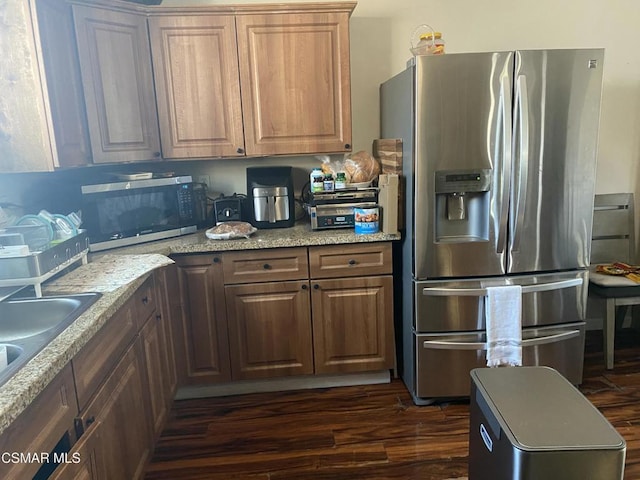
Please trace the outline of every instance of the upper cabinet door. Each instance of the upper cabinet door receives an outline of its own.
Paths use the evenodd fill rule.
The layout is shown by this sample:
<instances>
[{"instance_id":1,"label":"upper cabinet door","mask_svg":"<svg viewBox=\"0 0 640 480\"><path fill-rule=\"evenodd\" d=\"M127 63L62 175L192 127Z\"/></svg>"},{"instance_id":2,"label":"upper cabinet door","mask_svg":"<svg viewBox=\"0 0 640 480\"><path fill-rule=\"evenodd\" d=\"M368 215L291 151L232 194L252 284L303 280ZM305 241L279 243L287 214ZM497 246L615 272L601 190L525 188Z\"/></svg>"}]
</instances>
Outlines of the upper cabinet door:
<instances>
[{"instance_id":1,"label":"upper cabinet door","mask_svg":"<svg viewBox=\"0 0 640 480\"><path fill-rule=\"evenodd\" d=\"M343 152L351 149L351 119L349 41L349 14L340 12L323 13L237 15L236 20L245 133L246 155L291 154L302 154L326 152Z\"/></svg>"},{"instance_id":2,"label":"upper cabinet door","mask_svg":"<svg viewBox=\"0 0 640 480\"><path fill-rule=\"evenodd\" d=\"M36 19L32 1L22 0L1 3L0 8L1 23L0 34L0 78L0 172L52 171L58 165L55 153L55 141L52 133L46 88L36 40L37 29L33 23Z\"/></svg>"},{"instance_id":3,"label":"upper cabinet door","mask_svg":"<svg viewBox=\"0 0 640 480\"><path fill-rule=\"evenodd\" d=\"M88 128L85 111L82 82L76 48L73 17L70 4L59 0L37 0L36 4L39 34L49 96L49 104L51 111L59 164L60 167L70 167L91 164L91 152Z\"/></svg>"},{"instance_id":4,"label":"upper cabinet door","mask_svg":"<svg viewBox=\"0 0 640 480\"><path fill-rule=\"evenodd\" d=\"M154 70L162 148L165 158L231 157L244 155L244 145L235 23L233 15L199 15L195 16L158 16L149 18L149 24Z\"/></svg>"},{"instance_id":5,"label":"upper cabinet door","mask_svg":"<svg viewBox=\"0 0 640 480\"><path fill-rule=\"evenodd\" d=\"M125 162L158 159L160 155L160 147L155 98L146 16L127 12L106 10L74 4L73 9L77 40L94 163Z\"/></svg>"}]
</instances>

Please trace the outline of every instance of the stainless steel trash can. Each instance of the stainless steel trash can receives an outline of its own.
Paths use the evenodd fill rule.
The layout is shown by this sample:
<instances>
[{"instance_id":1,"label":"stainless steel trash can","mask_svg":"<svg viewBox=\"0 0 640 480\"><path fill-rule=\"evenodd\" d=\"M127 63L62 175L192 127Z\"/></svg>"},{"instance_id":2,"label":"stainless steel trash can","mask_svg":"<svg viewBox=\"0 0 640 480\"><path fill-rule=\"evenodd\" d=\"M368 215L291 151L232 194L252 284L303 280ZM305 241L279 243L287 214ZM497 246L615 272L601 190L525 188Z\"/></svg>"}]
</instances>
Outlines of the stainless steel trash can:
<instances>
[{"instance_id":1,"label":"stainless steel trash can","mask_svg":"<svg viewBox=\"0 0 640 480\"><path fill-rule=\"evenodd\" d=\"M469 454L469 480L572 480L599 479L614 480L623 478L626 442L607 420L575 387L556 371L548 367L502 367L471 370Z\"/></svg>"}]
</instances>

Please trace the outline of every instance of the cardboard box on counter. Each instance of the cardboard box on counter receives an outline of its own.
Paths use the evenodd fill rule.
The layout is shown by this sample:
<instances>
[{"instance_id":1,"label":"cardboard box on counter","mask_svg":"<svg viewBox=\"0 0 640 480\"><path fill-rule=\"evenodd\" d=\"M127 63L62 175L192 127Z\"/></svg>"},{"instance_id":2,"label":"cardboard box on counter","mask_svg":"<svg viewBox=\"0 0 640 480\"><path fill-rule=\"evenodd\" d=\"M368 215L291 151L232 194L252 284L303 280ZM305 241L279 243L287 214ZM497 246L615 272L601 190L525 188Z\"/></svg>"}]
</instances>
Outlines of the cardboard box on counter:
<instances>
[{"instance_id":1,"label":"cardboard box on counter","mask_svg":"<svg viewBox=\"0 0 640 480\"><path fill-rule=\"evenodd\" d=\"M404 228L404 179L402 175L402 169L403 163L402 152L403 144L401 139L374 139L372 148L373 156L379 160L381 164L382 174L393 175L397 175L399 179L397 190L398 191L397 198L398 207L397 220L397 228L401 230Z\"/></svg>"},{"instance_id":2,"label":"cardboard box on counter","mask_svg":"<svg viewBox=\"0 0 640 480\"><path fill-rule=\"evenodd\" d=\"M402 140L398 139L374 139L372 148L373 156L380 161L383 174L391 174L402 175Z\"/></svg>"}]
</instances>

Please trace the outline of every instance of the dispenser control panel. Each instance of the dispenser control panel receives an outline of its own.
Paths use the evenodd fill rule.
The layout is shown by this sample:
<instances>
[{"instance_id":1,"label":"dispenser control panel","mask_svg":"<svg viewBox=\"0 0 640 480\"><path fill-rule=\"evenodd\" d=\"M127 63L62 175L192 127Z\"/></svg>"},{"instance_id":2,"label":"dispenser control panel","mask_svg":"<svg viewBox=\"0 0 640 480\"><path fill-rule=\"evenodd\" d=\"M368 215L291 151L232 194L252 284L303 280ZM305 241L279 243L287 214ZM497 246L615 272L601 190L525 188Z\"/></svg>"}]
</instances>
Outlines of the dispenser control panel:
<instances>
[{"instance_id":1,"label":"dispenser control panel","mask_svg":"<svg viewBox=\"0 0 640 480\"><path fill-rule=\"evenodd\" d=\"M475 192L482 192L490 190L491 180L491 169L472 170L438 171L435 174L435 193L452 193Z\"/></svg>"}]
</instances>

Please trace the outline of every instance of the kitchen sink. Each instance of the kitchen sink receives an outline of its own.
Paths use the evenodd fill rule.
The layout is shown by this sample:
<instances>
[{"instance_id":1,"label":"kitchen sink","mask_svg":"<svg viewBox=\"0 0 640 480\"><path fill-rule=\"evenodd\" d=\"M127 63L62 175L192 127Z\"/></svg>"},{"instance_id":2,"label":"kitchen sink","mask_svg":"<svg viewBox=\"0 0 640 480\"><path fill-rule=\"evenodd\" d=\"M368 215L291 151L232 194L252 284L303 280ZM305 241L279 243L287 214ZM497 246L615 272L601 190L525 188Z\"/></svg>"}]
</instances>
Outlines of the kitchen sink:
<instances>
[{"instance_id":1,"label":"kitchen sink","mask_svg":"<svg viewBox=\"0 0 640 480\"><path fill-rule=\"evenodd\" d=\"M35 355L93 304L99 297L100 293L84 293L78 294L32 298L9 299L0 302L0 352L2 347L6 347L8 365L4 366L4 362L0 362L0 385L6 382L21 367Z\"/></svg>"},{"instance_id":2,"label":"kitchen sink","mask_svg":"<svg viewBox=\"0 0 640 480\"><path fill-rule=\"evenodd\" d=\"M61 297L43 297L23 299L0 302L0 342L9 342L41 334L62 325L67 325L88 307L96 297L96 294L83 294Z\"/></svg>"}]
</instances>

